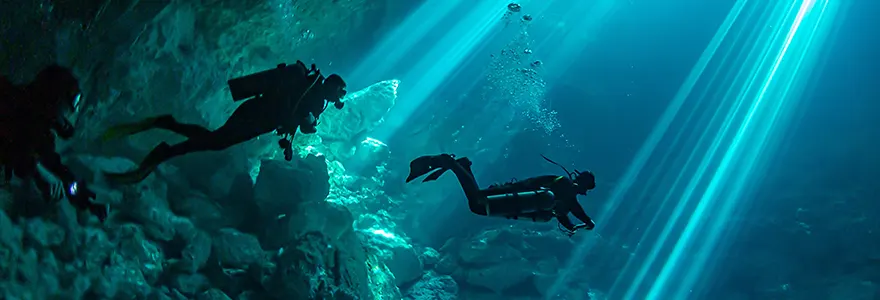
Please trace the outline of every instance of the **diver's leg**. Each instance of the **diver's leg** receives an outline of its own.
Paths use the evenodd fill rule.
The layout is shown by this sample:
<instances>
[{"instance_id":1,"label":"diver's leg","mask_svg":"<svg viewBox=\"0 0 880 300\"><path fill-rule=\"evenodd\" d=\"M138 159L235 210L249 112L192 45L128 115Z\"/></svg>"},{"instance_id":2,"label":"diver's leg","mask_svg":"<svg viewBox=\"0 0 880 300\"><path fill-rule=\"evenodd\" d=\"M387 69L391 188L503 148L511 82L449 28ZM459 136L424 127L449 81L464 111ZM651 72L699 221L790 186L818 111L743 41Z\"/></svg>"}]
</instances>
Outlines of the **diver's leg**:
<instances>
[{"instance_id":1,"label":"diver's leg","mask_svg":"<svg viewBox=\"0 0 880 300\"><path fill-rule=\"evenodd\" d=\"M273 122L272 113L266 105L269 102L260 101L264 99L252 99L239 106L221 127L213 131L209 131L205 134L197 134L183 142L169 147L165 154L166 160L178 156L194 152L209 151L217 151L224 150L232 146L248 141L273 130L277 127L276 122ZM198 130L191 127L187 130ZM182 125L178 123L177 126Z\"/></svg>"},{"instance_id":2,"label":"diver's leg","mask_svg":"<svg viewBox=\"0 0 880 300\"><path fill-rule=\"evenodd\" d=\"M136 170L119 174L107 174L108 178L118 183L135 183L143 180L160 164L172 158L195 152L224 150L234 145L247 141L272 130L272 126L267 126L268 123L254 119L249 120L240 115L236 118L234 114L225 124L216 130L205 134L198 134L178 144L172 145L163 142L157 146L149 153Z\"/></svg>"},{"instance_id":3,"label":"diver's leg","mask_svg":"<svg viewBox=\"0 0 880 300\"><path fill-rule=\"evenodd\" d=\"M172 158L195 152L222 150L241 142L228 136L225 136L215 133L190 138L178 144L172 145L163 142L152 149L140 164L137 169L129 172L121 173L107 173L108 178L117 183L136 183L143 180L161 164Z\"/></svg>"},{"instance_id":4,"label":"diver's leg","mask_svg":"<svg viewBox=\"0 0 880 300\"><path fill-rule=\"evenodd\" d=\"M211 130L199 125L178 122L172 115L163 115L155 118L153 126L156 128L164 129L179 134L188 138L193 138L198 136L210 134Z\"/></svg>"},{"instance_id":5,"label":"diver's leg","mask_svg":"<svg viewBox=\"0 0 880 300\"><path fill-rule=\"evenodd\" d=\"M463 157L455 160L455 166L451 168L457 176L468 201L469 208L473 213L484 216L488 215L486 194L485 190L480 189L478 184L476 181L471 168L472 163L467 157ZM463 177L462 172L457 172L455 167L461 169L468 175Z\"/></svg>"},{"instance_id":6,"label":"diver's leg","mask_svg":"<svg viewBox=\"0 0 880 300\"><path fill-rule=\"evenodd\" d=\"M426 174L434 170L440 169L437 173L447 170L451 170L456 176L468 201L471 211L479 215L487 215L485 206L486 200L485 195L478 185L469 167L473 164L466 158L461 158L457 160L451 155L447 154L441 154L432 156L423 156L416 159L411 162L411 172L407 180L407 182L422 175Z\"/></svg>"},{"instance_id":7,"label":"diver's leg","mask_svg":"<svg viewBox=\"0 0 880 300\"><path fill-rule=\"evenodd\" d=\"M136 134L145 131L157 128L169 130L187 137L190 137L197 134L201 134L209 130L196 125L184 124L178 122L169 114L146 118L137 122L117 125L110 128L101 135L104 141Z\"/></svg>"},{"instance_id":8,"label":"diver's leg","mask_svg":"<svg viewBox=\"0 0 880 300\"><path fill-rule=\"evenodd\" d=\"M223 126L214 131L194 136L178 144L169 146L160 144L152 153L156 153L151 159L150 154L143 164L150 165L157 165L171 158L195 152L210 151L219 151L224 150L232 146L245 142L271 131L274 127L256 117L234 113Z\"/></svg>"}]
</instances>

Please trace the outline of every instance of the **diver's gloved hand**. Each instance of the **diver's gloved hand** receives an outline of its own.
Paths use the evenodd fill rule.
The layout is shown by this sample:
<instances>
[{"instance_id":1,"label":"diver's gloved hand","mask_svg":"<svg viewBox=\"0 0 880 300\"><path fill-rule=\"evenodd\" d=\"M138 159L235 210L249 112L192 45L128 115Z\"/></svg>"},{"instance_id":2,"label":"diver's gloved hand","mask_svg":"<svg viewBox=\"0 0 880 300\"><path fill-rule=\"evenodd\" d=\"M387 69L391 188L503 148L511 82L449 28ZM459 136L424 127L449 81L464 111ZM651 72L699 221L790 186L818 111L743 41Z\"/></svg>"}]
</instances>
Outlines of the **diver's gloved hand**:
<instances>
[{"instance_id":1,"label":"diver's gloved hand","mask_svg":"<svg viewBox=\"0 0 880 300\"><path fill-rule=\"evenodd\" d=\"M109 216L110 208L108 204L94 203L93 201L97 196L96 192L90 189L85 182L75 182L67 183L65 192L71 204L82 210L86 210L93 215L97 217L103 223L107 218Z\"/></svg>"},{"instance_id":2,"label":"diver's gloved hand","mask_svg":"<svg viewBox=\"0 0 880 300\"><path fill-rule=\"evenodd\" d=\"M290 140L284 138L280 140L279 141L279 147L282 148L284 157L286 161L291 161L293 156L292 148L292 144Z\"/></svg>"},{"instance_id":3,"label":"diver's gloved hand","mask_svg":"<svg viewBox=\"0 0 880 300\"><path fill-rule=\"evenodd\" d=\"M48 184L48 191L46 191L50 199L48 200L56 201L62 199L65 195L66 191L66 187L63 181L49 170L42 165L43 164L37 163L37 170L42 179Z\"/></svg>"}]
</instances>

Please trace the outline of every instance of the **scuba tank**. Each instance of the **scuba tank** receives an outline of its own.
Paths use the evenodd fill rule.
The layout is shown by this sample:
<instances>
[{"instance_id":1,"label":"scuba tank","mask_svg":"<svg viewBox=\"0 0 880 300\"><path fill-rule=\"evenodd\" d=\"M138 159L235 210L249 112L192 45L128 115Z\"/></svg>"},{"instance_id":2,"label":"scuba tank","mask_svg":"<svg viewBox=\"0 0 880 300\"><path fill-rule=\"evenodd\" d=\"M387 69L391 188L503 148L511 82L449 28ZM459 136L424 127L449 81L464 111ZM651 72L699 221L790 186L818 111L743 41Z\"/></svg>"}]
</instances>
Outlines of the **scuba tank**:
<instances>
[{"instance_id":1,"label":"scuba tank","mask_svg":"<svg viewBox=\"0 0 880 300\"><path fill-rule=\"evenodd\" d=\"M308 71L302 62L298 61L295 65L280 64L275 68L231 79L227 81L233 100L237 102L243 100L289 88L290 86L299 82L304 82Z\"/></svg>"},{"instance_id":2,"label":"scuba tank","mask_svg":"<svg viewBox=\"0 0 880 300\"><path fill-rule=\"evenodd\" d=\"M517 219L521 217L527 218L531 218L535 221L549 221L552 217L552 211L555 205L555 195L548 189L542 188L537 190L517 192L509 192L493 193L486 196L485 208L488 216L501 217L513 219ZM546 218L549 212L550 218Z\"/></svg>"}]
</instances>

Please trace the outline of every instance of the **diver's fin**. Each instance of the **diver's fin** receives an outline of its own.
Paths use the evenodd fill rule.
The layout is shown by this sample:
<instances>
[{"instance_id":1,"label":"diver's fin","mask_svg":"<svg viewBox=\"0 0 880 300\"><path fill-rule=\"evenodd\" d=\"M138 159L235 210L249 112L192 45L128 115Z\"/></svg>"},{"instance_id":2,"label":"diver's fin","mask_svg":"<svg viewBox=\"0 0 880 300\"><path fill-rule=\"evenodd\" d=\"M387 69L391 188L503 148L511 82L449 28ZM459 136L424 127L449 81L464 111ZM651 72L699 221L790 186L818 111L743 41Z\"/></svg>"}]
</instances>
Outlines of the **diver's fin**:
<instances>
[{"instance_id":1,"label":"diver's fin","mask_svg":"<svg viewBox=\"0 0 880 300\"><path fill-rule=\"evenodd\" d=\"M154 128L156 123L157 118L147 118L147 119L134 123L125 124L114 126L109 129L102 134L101 138L103 141L107 141L135 134Z\"/></svg>"},{"instance_id":2,"label":"diver's fin","mask_svg":"<svg viewBox=\"0 0 880 300\"><path fill-rule=\"evenodd\" d=\"M103 172L108 181L112 182L116 184L133 184L138 183L144 180L151 172L151 170L144 168L140 168L129 172L119 173L115 173Z\"/></svg>"},{"instance_id":3,"label":"diver's fin","mask_svg":"<svg viewBox=\"0 0 880 300\"><path fill-rule=\"evenodd\" d=\"M422 182L427 182L434 181L438 179L446 172L451 169L444 167L439 170L435 171L427 176ZM463 158L456 159L456 163L462 166L467 172L472 174L471 167L472 163L467 157L461 157Z\"/></svg>"},{"instance_id":4,"label":"diver's fin","mask_svg":"<svg viewBox=\"0 0 880 300\"><path fill-rule=\"evenodd\" d=\"M448 168L442 168L440 169L435 171L428 175L422 182L428 182L437 180L440 176L442 176L445 172L451 170Z\"/></svg>"},{"instance_id":5,"label":"diver's fin","mask_svg":"<svg viewBox=\"0 0 880 300\"><path fill-rule=\"evenodd\" d=\"M410 172L406 180L407 183L434 170L435 170L441 167L437 166L431 166L434 161L434 156L421 156L411 161L410 166Z\"/></svg>"},{"instance_id":6,"label":"diver's fin","mask_svg":"<svg viewBox=\"0 0 880 300\"><path fill-rule=\"evenodd\" d=\"M133 184L141 182L149 176L164 160L165 155L170 147L169 145L163 142L151 151L137 169L129 172L119 173L111 173L105 172L104 174L109 181L119 184Z\"/></svg>"}]
</instances>

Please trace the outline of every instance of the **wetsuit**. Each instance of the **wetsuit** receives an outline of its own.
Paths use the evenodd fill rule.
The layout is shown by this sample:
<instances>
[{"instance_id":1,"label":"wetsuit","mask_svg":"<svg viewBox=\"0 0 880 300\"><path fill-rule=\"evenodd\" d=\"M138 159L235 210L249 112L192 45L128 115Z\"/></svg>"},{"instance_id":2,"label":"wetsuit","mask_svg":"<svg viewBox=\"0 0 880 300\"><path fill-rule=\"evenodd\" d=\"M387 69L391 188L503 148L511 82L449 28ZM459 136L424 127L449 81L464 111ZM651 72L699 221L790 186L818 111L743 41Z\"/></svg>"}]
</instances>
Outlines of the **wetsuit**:
<instances>
[{"instance_id":1,"label":"wetsuit","mask_svg":"<svg viewBox=\"0 0 880 300\"><path fill-rule=\"evenodd\" d=\"M560 224L570 231L575 231L578 227L571 223L568 214L572 213L580 220L585 223L584 227L591 229L594 223L577 201L577 194L573 182L566 177L553 175L535 177L521 181L502 185L494 185L484 189L479 188L473 175L471 168L472 163L466 158L455 159L448 155L437 155L419 157L411 163L411 172L406 182L434 171L424 181L434 181L444 173L451 170L458 178L468 201L469 207L472 212L479 215L503 217L511 219L530 219L536 222L547 222L556 217Z\"/></svg>"},{"instance_id":2,"label":"wetsuit","mask_svg":"<svg viewBox=\"0 0 880 300\"><path fill-rule=\"evenodd\" d=\"M233 113L222 126L215 130L210 130L200 125L180 123L170 115L166 115L148 119L138 123L117 126L108 131L105 138L132 134L155 128L168 130L187 137L186 141L173 145L169 145L163 142L151 151L136 170L124 173L107 173L108 178L118 183L134 183L143 180L160 164L172 158L194 152L222 150L276 130L280 133L293 134L305 118L301 112L305 109L324 105L324 99L320 91L320 82L308 81L316 78L307 74L308 70L300 62L292 73L288 73L286 83L282 88L245 101Z\"/></svg>"},{"instance_id":3,"label":"wetsuit","mask_svg":"<svg viewBox=\"0 0 880 300\"><path fill-rule=\"evenodd\" d=\"M512 184L522 190L534 190L544 188L549 189L552 193L554 199L552 213L562 226L571 231L575 231L575 226L568 217L569 212L585 224L593 224L592 220L586 213L577 200L577 195L574 184L567 176L546 175L531 178L518 182ZM528 213L524 214L526 218L539 219L542 214L547 214L547 211L537 211L534 216ZM514 220L522 216L511 216ZM487 192L492 192L491 187Z\"/></svg>"}]
</instances>

